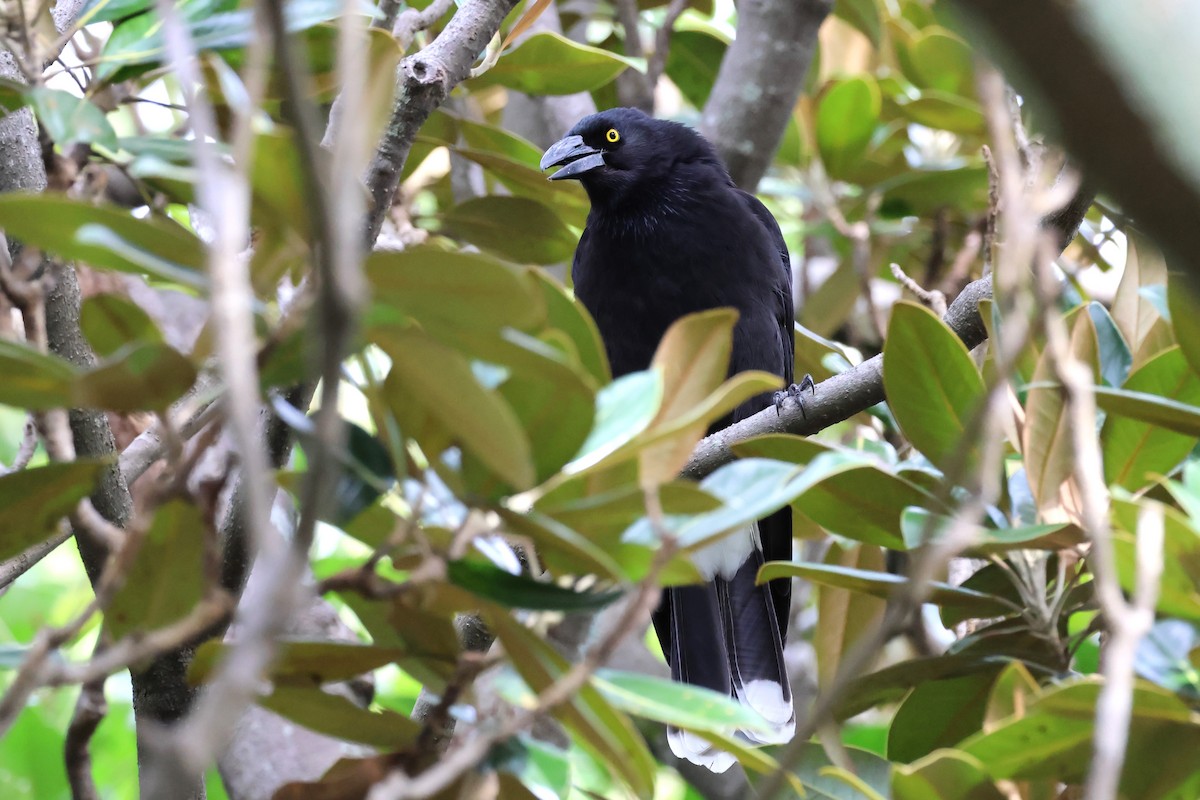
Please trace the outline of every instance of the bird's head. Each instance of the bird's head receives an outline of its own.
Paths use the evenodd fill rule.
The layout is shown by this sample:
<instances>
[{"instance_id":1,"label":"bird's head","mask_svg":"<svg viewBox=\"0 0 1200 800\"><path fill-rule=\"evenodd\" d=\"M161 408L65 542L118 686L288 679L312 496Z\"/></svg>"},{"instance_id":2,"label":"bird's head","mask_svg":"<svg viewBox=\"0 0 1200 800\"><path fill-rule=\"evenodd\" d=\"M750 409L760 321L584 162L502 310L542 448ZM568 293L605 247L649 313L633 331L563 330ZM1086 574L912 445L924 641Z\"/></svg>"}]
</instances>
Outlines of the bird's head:
<instances>
[{"instance_id":1,"label":"bird's head","mask_svg":"<svg viewBox=\"0 0 1200 800\"><path fill-rule=\"evenodd\" d=\"M578 122L567 135L547 149L540 162L541 170L561 166L550 180L576 179L581 181L594 203L610 205L630 197L632 193L670 176L682 164L700 164L726 174L712 147L699 133L682 124L653 118L637 109L617 108L589 116Z\"/></svg>"}]
</instances>

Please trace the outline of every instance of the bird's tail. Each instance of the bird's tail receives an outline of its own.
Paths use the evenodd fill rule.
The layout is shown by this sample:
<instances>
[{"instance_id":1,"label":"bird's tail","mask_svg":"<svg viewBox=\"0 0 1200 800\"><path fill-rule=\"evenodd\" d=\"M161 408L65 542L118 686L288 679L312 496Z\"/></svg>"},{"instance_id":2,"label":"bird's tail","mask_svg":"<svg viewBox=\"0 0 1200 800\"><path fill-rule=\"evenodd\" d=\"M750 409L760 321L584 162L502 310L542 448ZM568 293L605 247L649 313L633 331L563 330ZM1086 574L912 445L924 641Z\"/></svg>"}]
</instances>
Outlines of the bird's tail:
<instances>
[{"instance_id":1,"label":"bird's tail","mask_svg":"<svg viewBox=\"0 0 1200 800\"><path fill-rule=\"evenodd\" d=\"M756 550L730 579L717 578L707 585L667 588L656 619L669 627L664 642L673 680L701 686L731 696L763 717L770 730L738 730L731 733L754 744L790 742L796 726L790 686L783 655L783 639L769 587L754 583L763 555ZM668 727L668 744L675 755L719 773L728 769L735 761L733 756L713 746L697 734Z\"/></svg>"}]
</instances>

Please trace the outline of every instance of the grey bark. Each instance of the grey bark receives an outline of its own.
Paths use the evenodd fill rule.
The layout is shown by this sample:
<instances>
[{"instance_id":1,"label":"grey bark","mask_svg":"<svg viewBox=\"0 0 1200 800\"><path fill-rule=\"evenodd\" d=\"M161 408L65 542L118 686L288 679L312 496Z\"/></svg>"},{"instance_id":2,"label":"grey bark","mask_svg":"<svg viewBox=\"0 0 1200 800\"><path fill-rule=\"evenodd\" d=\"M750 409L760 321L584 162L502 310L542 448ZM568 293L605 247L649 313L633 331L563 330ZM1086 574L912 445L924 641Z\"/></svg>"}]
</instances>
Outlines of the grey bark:
<instances>
[{"instance_id":1,"label":"grey bark","mask_svg":"<svg viewBox=\"0 0 1200 800\"><path fill-rule=\"evenodd\" d=\"M700 131L714 143L737 185L752 192L770 164L801 92L816 49L818 29L834 5L832 0L743 0L738 5L738 23L736 37L724 56L712 91L703 111Z\"/></svg>"}]
</instances>

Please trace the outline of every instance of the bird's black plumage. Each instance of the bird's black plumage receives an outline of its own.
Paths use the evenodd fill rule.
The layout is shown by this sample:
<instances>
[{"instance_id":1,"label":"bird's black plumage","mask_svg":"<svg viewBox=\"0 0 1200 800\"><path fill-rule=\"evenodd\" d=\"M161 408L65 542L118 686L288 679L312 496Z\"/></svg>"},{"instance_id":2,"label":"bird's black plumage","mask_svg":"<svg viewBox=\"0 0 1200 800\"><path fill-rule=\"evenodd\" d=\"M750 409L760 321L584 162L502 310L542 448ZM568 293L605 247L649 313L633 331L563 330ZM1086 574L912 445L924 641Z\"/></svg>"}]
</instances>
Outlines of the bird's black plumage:
<instances>
[{"instance_id":1,"label":"bird's black plumage","mask_svg":"<svg viewBox=\"0 0 1200 800\"><path fill-rule=\"evenodd\" d=\"M733 336L730 373L758 369L779 375L792 384L794 319L789 256L778 223L759 200L735 186L709 141L683 124L657 120L633 109L617 109L586 117L544 156L541 167L563 166L552 178L581 179L592 207L572 264L575 293L597 322L615 377L648 367L661 337L672 323L688 313L731 306L739 313ZM757 587L754 579L763 560L790 559L792 550L790 510L785 508L744 532L736 532L698 554L697 563L712 581L704 585L667 589L654 616L655 629L675 679L727 693L762 713L775 728L774 736L747 735L753 741L786 741L795 727L783 651L790 605L790 586L785 580ZM719 772L734 760L690 734L672 730L670 740L674 753ZM766 393L746 401L712 427L717 430L770 406L775 399Z\"/></svg>"}]
</instances>

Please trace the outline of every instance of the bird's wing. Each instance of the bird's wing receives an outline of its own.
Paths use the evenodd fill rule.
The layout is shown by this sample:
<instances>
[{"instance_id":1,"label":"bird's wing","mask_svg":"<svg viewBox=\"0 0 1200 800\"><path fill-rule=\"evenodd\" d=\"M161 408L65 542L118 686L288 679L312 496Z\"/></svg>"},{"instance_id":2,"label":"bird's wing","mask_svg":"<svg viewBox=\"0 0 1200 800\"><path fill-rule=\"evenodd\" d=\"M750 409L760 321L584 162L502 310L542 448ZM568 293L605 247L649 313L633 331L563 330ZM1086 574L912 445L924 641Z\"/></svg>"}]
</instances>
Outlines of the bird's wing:
<instances>
[{"instance_id":1,"label":"bird's wing","mask_svg":"<svg viewBox=\"0 0 1200 800\"><path fill-rule=\"evenodd\" d=\"M738 188L737 192L746 206L767 230L779 255L781 267L780 273L775 284L776 314L785 356L781 374L785 381L785 388L794 382L794 307L792 289L792 275L790 255L778 222L764 204L753 195Z\"/></svg>"}]
</instances>

